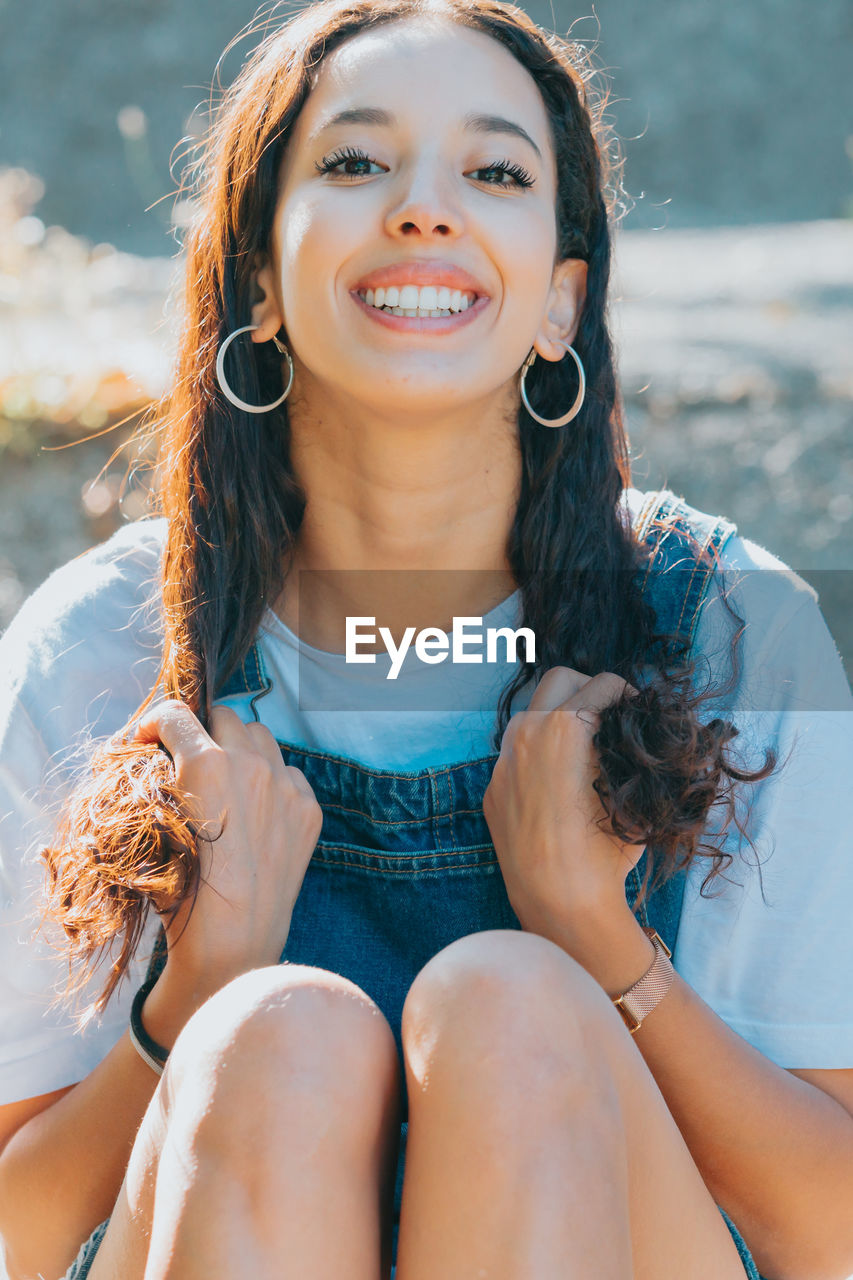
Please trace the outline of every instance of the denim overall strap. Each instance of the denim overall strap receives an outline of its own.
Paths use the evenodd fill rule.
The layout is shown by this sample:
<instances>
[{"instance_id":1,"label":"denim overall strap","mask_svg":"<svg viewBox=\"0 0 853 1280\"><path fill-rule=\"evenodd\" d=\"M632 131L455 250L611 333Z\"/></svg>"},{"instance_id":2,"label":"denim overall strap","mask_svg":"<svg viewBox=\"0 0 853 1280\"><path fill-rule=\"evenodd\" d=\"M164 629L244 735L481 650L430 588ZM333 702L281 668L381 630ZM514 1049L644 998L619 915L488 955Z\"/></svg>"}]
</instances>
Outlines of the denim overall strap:
<instances>
[{"instance_id":1,"label":"denim overall strap","mask_svg":"<svg viewBox=\"0 0 853 1280\"><path fill-rule=\"evenodd\" d=\"M680 643L682 658L690 658L703 602L714 573L720 566L720 552L737 528L731 521L696 511L668 489L648 494L634 521L634 534L649 554L641 580L642 595L654 607L658 631L678 638L668 647L671 654ZM639 896L650 853L654 873L661 862L657 850L646 850L626 880L626 897L641 924L652 925L673 951L676 943L687 872L683 868L650 893L645 903ZM739 1229L722 1208L718 1206L738 1251L747 1280L763 1280Z\"/></svg>"},{"instance_id":2,"label":"denim overall strap","mask_svg":"<svg viewBox=\"0 0 853 1280\"><path fill-rule=\"evenodd\" d=\"M231 675L226 682L217 689L214 699L250 693L254 694L251 704L252 712L257 721L259 717L255 705L257 699L271 689L271 682L266 672L258 643L254 642L242 662Z\"/></svg>"},{"instance_id":3,"label":"denim overall strap","mask_svg":"<svg viewBox=\"0 0 853 1280\"><path fill-rule=\"evenodd\" d=\"M640 579L642 595L654 608L659 632L675 636L683 646L683 656L689 659L703 602L715 571L719 570L721 549L737 529L731 521L702 513L691 507L669 490L662 490L648 495L634 522L634 533L648 555ZM654 875L660 866L660 854L655 850L646 850L626 881L626 897L641 924L654 927L671 950L675 949L687 870L682 869L657 888L643 901L640 894L650 855Z\"/></svg>"},{"instance_id":4,"label":"denim overall strap","mask_svg":"<svg viewBox=\"0 0 853 1280\"><path fill-rule=\"evenodd\" d=\"M656 610L659 631L678 634L688 650L692 647L704 597L714 572L719 570L721 549L736 531L736 525L727 519L702 513L691 507L669 490L662 490L648 495L634 522L634 534L649 555L641 579L641 588Z\"/></svg>"}]
</instances>

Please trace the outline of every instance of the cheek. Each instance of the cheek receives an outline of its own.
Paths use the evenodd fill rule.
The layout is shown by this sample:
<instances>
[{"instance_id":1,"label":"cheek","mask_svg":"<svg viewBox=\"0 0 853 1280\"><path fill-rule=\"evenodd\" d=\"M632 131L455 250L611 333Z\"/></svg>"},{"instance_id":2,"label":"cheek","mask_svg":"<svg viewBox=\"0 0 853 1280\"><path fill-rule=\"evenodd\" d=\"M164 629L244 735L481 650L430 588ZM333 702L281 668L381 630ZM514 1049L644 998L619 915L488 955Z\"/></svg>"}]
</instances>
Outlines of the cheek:
<instances>
[{"instance_id":1,"label":"cheek","mask_svg":"<svg viewBox=\"0 0 853 1280\"><path fill-rule=\"evenodd\" d=\"M526 209L523 225L517 228L509 243L505 259L508 265L508 284L516 296L529 298L532 305L542 305L552 279L556 244L556 227L553 212L544 205Z\"/></svg>"},{"instance_id":2,"label":"cheek","mask_svg":"<svg viewBox=\"0 0 853 1280\"><path fill-rule=\"evenodd\" d=\"M280 214L278 240L281 269L281 289L286 316L300 328L310 326L312 316L319 323L328 323L327 309L334 306L336 289L344 287L339 283L345 276L346 264L356 258L370 239L370 228L361 227L357 210L350 207L345 212L326 201L294 198Z\"/></svg>"},{"instance_id":3,"label":"cheek","mask_svg":"<svg viewBox=\"0 0 853 1280\"><path fill-rule=\"evenodd\" d=\"M308 203L293 201L281 212L279 222L279 242L282 292L285 305L292 305L299 301L307 280L316 279L316 263L322 259L322 238L318 234L319 228L314 212Z\"/></svg>"}]
</instances>

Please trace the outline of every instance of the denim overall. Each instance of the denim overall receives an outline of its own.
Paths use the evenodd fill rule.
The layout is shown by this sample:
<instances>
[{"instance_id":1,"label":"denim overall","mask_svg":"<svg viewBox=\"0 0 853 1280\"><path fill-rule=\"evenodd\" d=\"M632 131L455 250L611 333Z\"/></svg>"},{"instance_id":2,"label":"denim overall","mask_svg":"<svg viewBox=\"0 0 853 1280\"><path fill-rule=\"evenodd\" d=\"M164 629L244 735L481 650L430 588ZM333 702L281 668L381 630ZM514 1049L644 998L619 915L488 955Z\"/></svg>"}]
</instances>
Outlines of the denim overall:
<instances>
[{"instance_id":1,"label":"denim overall","mask_svg":"<svg viewBox=\"0 0 853 1280\"><path fill-rule=\"evenodd\" d=\"M412 980L429 959L454 940L476 931L521 928L511 907L482 810L482 798L498 755L414 772L383 772L331 754L280 743L283 759L304 772L324 812L322 832L302 883L282 961L326 968L354 981L375 1001L390 1023L401 1059L405 1117L407 1113L400 1030L402 1007ZM642 584L656 611L659 631L681 634L692 643L702 602L719 550L736 529L730 522L701 515L667 492L649 495L634 524L638 535L653 551ZM671 950L675 948L686 872L673 876L641 903L637 901L647 859L645 852L626 882L626 896L640 923L653 925ZM218 697L239 693L262 696L269 688L259 649L254 645L239 671L219 690ZM405 1118L401 1129L394 1204L393 1256L396 1260L407 1129ZM101 1225L82 1249L65 1280L83 1280L106 1225ZM762 1280L739 1232L721 1209L750 1280ZM155 953L149 975L159 962Z\"/></svg>"}]
</instances>

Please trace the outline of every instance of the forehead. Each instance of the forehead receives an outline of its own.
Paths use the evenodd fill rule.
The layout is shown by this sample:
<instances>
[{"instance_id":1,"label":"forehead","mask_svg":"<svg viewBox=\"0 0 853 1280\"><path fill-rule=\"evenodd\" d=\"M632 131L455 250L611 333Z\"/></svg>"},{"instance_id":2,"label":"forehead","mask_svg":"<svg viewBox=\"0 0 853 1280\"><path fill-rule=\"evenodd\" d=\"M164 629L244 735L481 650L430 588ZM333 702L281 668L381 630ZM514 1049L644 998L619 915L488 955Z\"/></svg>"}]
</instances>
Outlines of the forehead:
<instances>
[{"instance_id":1,"label":"forehead","mask_svg":"<svg viewBox=\"0 0 853 1280\"><path fill-rule=\"evenodd\" d=\"M418 123L435 133L440 126L455 124L469 110L510 116L535 139L544 157L551 148L547 111L532 76L503 45L488 35L443 18L411 18L394 21L356 34L328 55L318 68L297 125L300 142L316 135L330 117L345 108L373 105L389 109L403 125Z\"/></svg>"}]
</instances>

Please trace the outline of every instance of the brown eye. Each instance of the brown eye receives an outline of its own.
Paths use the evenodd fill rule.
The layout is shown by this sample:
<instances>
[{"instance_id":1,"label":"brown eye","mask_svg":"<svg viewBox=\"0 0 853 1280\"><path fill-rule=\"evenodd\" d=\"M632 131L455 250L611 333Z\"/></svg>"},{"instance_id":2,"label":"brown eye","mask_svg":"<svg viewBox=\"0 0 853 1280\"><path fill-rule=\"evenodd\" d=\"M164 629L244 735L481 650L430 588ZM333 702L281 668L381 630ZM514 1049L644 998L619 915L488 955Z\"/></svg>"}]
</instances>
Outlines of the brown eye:
<instances>
[{"instance_id":1,"label":"brown eye","mask_svg":"<svg viewBox=\"0 0 853 1280\"><path fill-rule=\"evenodd\" d=\"M320 162L315 164L315 169L320 173L332 173L342 165L347 166L345 170L335 175L346 178L358 178L371 175L367 172L361 171L354 172L350 166L369 166L377 163L366 153L357 148L348 147L325 158Z\"/></svg>"},{"instance_id":2,"label":"brown eye","mask_svg":"<svg viewBox=\"0 0 853 1280\"><path fill-rule=\"evenodd\" d=\"M499 161L472 171L476 174L502 173L510 175L511 182L492 182L487 179L478 179L494 186L514 186L525 188L532 186L535 181L534 177L520 165L510 161Z\"/></svg>"}]
</instances>

